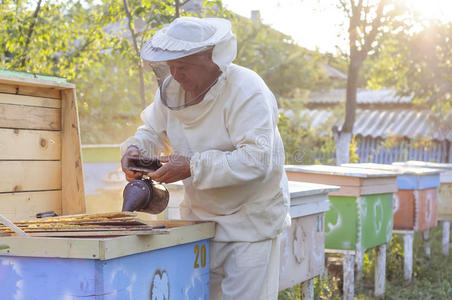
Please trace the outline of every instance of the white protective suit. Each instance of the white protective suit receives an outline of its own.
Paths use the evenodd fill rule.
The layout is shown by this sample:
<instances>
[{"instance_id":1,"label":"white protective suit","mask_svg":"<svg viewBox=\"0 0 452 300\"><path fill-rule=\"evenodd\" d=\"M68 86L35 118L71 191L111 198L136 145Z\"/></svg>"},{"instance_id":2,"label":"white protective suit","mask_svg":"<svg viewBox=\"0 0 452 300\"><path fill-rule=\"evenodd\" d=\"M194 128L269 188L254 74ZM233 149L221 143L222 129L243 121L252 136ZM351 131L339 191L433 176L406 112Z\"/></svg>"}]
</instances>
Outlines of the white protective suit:
<instances>
[{"instance_id":1,"label":"white protective suit","mask_svg":"<svg viewBox=\"0 0 452 300\"><path fill-rule=\"evenodd\" d=\"M278 113L275 98L262 79L253 71L231 63L220 76L217 83L211 88L200 103L180 110L169 110L161 101L157 92L154 102L143 111L141 115L144 125L139 128L134 136L126 140L121 146L123 154L129 145L135 145L147 155L158 155L172 148L173 153L191 157L190 166L192 176L184 180L185 193L184 200L181 204L181 217L187 219L208 220L217 222L215 241L224 242L254 242L275 238L285 228L290 225L288 188L284 167L284 151L282 142L277 126Z\"/></svg>"}]
</instances>

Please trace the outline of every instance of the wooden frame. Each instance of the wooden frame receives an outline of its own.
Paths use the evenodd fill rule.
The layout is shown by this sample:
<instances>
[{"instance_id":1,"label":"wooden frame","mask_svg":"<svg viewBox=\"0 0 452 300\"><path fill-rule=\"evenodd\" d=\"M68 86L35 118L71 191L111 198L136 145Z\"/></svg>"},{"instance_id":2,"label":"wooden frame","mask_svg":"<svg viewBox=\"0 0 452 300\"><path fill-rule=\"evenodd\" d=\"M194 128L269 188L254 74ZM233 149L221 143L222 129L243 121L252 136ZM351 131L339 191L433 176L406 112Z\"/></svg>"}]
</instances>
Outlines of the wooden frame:
<instances>
[{"instance_id":1,"label":"wooden frame","mask_svg":"<svg viewBox=\"0 0 452 300\"><path fill-rule=\"evenodd\" d=\"M14 221L34 218L36 213L52 210L59 214L68 214L85 213L84 187L80 143L79 123L75 90L75 85L59 80L50 80L27 78L24 74L8 75L0 74L0 214Z\"/></svg>"},{"instance_id":2,"label":"wooden frame","mask_svg":"<svg viewBox=\"0 0 452 300\"><path fill-rule=\"evenodd\" d=\"M0 250L0 255L34 257L47 257L70 258L86 259L90 260L95 259L106 260L149 251L193 242L200 240L213 238L215 235L215 222L196 222L172 220L159 220L157 221L148 221L150 225L158 225L163 224L168 227L169 234L157 235L149 235L141 236L133 235L109 238L64 238L42 237L0 237L0 244L5 244L9 246L9 249Z\"/></svg>"}]
</instances>

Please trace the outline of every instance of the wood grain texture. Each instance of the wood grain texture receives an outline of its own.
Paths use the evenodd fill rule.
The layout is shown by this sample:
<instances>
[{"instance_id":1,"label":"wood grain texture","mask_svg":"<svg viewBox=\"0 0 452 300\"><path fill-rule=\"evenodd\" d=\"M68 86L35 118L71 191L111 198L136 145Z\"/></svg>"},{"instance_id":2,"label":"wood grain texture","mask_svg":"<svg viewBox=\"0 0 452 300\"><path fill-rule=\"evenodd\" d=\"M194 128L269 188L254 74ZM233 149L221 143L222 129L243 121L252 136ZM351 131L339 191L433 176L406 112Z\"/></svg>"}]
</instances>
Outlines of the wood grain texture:
<instances>
[{"instance_id":1,"label":"wood grain texture","mask_svg":"<svg viewBox=\"0 0 452 300\"><path fill-rule=\"evenodd\" d=\"M18 90L18 94L23 95L27 95L41 97L52 98L57 99L61 99L61 90L57 88L52 87L32 86L27 86L19 85Z\"/></svg>"},{"instance_id":2,"label":"wood grain texture","mask_svg":"<svg viewBox=\"0 0 452 300\"><path fill-rule=\"evenodd\" d=\"M61 100L57 99L48 98L22 95L9 94L5 93L0 93L0 103L7 104L25 105L30 106L35 106L53 108L61 108Z\"/></svg>"},{"instance_id":3,"label":"wood grain texture","mask_svg":"<svg viewBox=\"0 0 452 300\"><path fill-rule=\"evenodd\" d=\"M61 161L0 161L0 193L9 192L32 191L55 190L62 188L61 177Z\"/></svg>"},{"instance_id":4,"label":"wood grain texture","mask_svg":"<svg viewBox=\"0 0 452 300\"><path fill-rule=\"evenodd\" d=\"M0 93L16 94L17 90L17 86L9 84L0 83Z\"/></svg>"},{"instance_id":5,"label":"wood grain texture","mask_svg":"<svg viewBox=\"0 0 452 300\"><path fill-rule=\"evenodd\" d=\"M0 127L7 128L37 129L46 130L61 130L61 113L60 109L27 106L7 104L0 104Z\"/></svg>"},{"instance_id":6,"label":"wood grain texture","mask_svg":"<svg viewBox=\"0 0 452 300\"><path fill-rule=\"evenodd\" d=\"M84 190L84 183L82 166L81 149L79 126L75 89L69 89L62 91L63 100L62 101L62 114L63 116L62 123L62 204L63 214L69 214L84 213L86 209Z\"/></svg>"},{"instance_id":7,"label":"wood grain texture","mask_svg":"<svg viewBox=\"0 0 452 300\"><path fill-rule=\"evenodd\" d=\"M0 194L0 214L15 222L18 221L35 218L36 213L47 211L54 211L58 214L61 214L61 191L45 191L41 192L31 192L9 193Z\"/></svg>"},{"instance_id":8,"label":"wood grain texture","mask_svg":"<svg viewBox=\"0 0 452 300\"><path fill-rule=\"evenodd\" d=\"M61 160L61 132L55 131L28 130L16 129L10 129L0 128L0 160L8 159L9 160Z\"/></svg>"}]
</instances>

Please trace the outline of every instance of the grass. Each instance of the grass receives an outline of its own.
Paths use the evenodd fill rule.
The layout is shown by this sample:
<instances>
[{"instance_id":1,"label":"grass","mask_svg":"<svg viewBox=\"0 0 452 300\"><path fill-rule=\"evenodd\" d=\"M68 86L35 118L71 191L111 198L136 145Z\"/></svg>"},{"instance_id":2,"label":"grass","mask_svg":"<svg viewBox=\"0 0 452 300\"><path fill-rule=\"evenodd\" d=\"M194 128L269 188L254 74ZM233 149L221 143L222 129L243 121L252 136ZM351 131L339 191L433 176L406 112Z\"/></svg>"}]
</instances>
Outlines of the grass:
<instances>
[{"instance_id":1,"label":"grass","mask_svg":"<svg viewBox=\"0 0 452 300\"><path fill-rule=\"evenodd\" d=\"M390 300L420 299L424 300L435 299L452 299L452 249L450 257L444 257L441 253L441 240L442 232L439 226L431 229L431 257L426 255L423 247L421 233L415 233L413 249L414 253L413 270L413 280L408 284L403 278L403 241L401 235L394 235L388 247L387 253L386 270L386 282L385 299ZM374 251L370 249L366 251L363 267L363 281L357 289L355 286L355 299L365 300L374 298L373 294L374 290ZM343 299L339 285L340 278L328 277L322 280L318 278L314 279L315 293L315 299ZM278 300L297 300L301 299L299 286L297 286L280 292Z\"/></svg>"}]
</instances>

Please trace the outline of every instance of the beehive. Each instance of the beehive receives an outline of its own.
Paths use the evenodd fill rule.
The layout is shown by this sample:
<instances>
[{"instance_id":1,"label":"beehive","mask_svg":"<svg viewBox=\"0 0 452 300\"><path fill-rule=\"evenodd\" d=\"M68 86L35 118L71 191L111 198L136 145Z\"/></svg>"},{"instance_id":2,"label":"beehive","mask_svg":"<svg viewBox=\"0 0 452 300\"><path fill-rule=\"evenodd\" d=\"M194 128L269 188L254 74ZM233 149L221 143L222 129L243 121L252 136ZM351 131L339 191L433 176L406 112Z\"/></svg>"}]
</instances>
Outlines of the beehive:
<instances>
[{"instance_id":1,"label":"beehive","mask_svg":"<svg viewBox=\"0 0 452 300\"><path fill-rule=\"evenodd\" d=\"M0 70L0 214L14 221L18 220L34 218L37 212L54 211L58 214L73 214L85 212L84 186L81 161L79 128L75 89L75 85L67 83L64 79Z\"/></svg>"},{"instance_id":2,"label":"beehive","mask_svg":"<svg viewBox=\"0 0 452 300\"><path fill-rule=\"evenodd\" d=\"M392 163L395 165L413 167L432 168L441 171L440 176L440 185L438 189L438 220L452 220L452 164L442 163L435 163L416 161L409 161L404 163Z\"/></svg>"},{"instance_id":3,"label":"beehive","mask_svg":"<svg viewBox=\"0 0 452 300\"><path fill-rule=\"evenodd\" d=\"M325 214L325 248L337 250L362 250L374 247L389 242L392 234L393 206L393 194L396 190L396 173L374 170L321 165L295 165L285 167L289 180L334 185L339 186L340 190L329 193L330 208Z\"/></svg>"},{"instance_id":4,"label":"beehive","mask_svg":"<svg viewBox=\"0 0 452 300\"><path fill-rule=\"evenodd\" d=\"M423 168L369 163L362 163L360 164L346 164L347 167L360 168L366 168L370 169L388 171L397 173L397 184L398 190L394 195L394 230L406 230L423 231L436 226L437 220L437 208L438 204L437 189L440 184L439 170Z\"/></svg>"}]
</instances>

